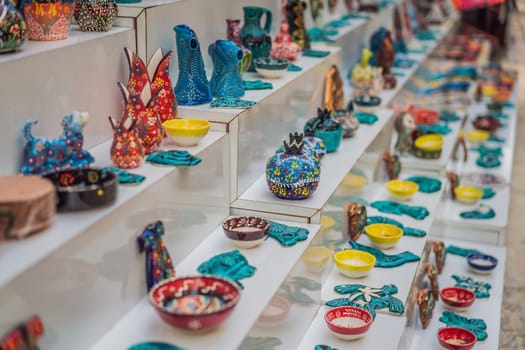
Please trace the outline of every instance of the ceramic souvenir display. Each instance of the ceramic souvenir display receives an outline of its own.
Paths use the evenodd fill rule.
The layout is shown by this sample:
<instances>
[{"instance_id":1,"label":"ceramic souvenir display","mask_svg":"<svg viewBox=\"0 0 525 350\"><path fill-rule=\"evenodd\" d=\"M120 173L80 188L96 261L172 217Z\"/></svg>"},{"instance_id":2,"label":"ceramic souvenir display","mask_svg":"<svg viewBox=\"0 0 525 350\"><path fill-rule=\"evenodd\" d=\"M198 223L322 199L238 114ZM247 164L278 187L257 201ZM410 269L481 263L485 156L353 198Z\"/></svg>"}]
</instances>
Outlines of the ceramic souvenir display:
<instances>
[{"instance_id":1,"label":"ceramic souvenir display","mask_svg":"<svg viewBox=\"0 0 525 350\"><path fill-rule=\"evenodd\" d=\"M304 127L305 136L315 136L322 139L325 145L326 145L327 153L335 152L339 148L343 133L343 128L340 123L331 117L330 111L321 109L319 108L317 112L317 117L308 120Z\"/></svg>"},{"instance_id":2,"label":"ceramic souvenir display","mask_svg":"<svg viewBox=\"0 0 525 350\"><path fill-rule=\"evenodd\" d=\"M294 42L289 32L289 26L287 22L283 20L280 26L280 32L276 36L274 42L273 40L270 56L273 58L282 58L290 61L294 61L301 52L301 47Z\"/></svg>"},{"instance_id":3,"label":"ceramic souvenir display","mask_svg":"<svg viewBox=\"0 0 525 350\"><path fill-rule=\"evenodd\" d=\"M444 139L443 135L439 134L426 134L428 135L419 136L414 142L414 146L413 153L415 157L425 159L440 159L441 155Z\"/></svg>"},{"instance_id":4,"label":"ceramic souvenir display","mask_svg":"<svg viewBox=\"0 0 525 350\"><path fill-rule=\"evenodd\" d=\"M342 238L356 241L364 231L364 229L367 223L367 215L366 206L356 202L345 202L343 209L343 219L342 230L344 237Z\"/></svg>"},{"instance_id":5,"label":"ceramic souvenir display","mask_svg":"<svg viewBox=\"0 0 525 350\"><path fill-rule=\"evenodd\" d=\"M430 323L432 318L436 300L435 301L434 295L430 289L417 290L416 303L419 308L419 317L422 325L422 329L426 329Z\"/></svg>"},{"instance_id":6,"label":"ceramic souvenir display","mask_svg":"<svg viewBox=\"0 0 525 350\"><path fill-rule=\"evenodd\" d=\"M238 302L241 294L239 287L229 280L212 276L197 276L191 277L175 278L161 281L152 288L149 294L149 300L162 320L172 327L187 331L203 331L212 329L218 326L227 319Z\"/></svg>"},{"instance_id":7,"label":"ceramic souvenir display","mask_svg":"<svg viewBox=\"0 0 525 350\"><path fill-rule=\"evenodd\" d=\"M432 249L435 256L435 264L438 274L442 273L445 265L447 253L446 247L444 242L436 240L432 242Z\"/></svg>"},{"instance_id":8,"label":"ceramic souvenir display","mask_svg":"<svg viewBox=\"0 0 525 350\"><path fill-rule=\"evenodd\" d=\"M223 221L222 227L227 238L236 246L240 248L252 248L262 243L266 238L270 224L268 221L258 217L248 216L244 216L240 217L232 217Z\"/></svg>"},{"instance_id":9,"label":"ceramic souvenir display","mask_svg":"<svg viewBox=\"0 0 525 350\"><path fill-rule=\"evenodd\" d=\"M218 40L207 48L213 63L213 69L212 76L210 80L210 87L212 95L219 98L225 97L228 98L236 98L244 95L244 88L240 73L240 63L242 63L243 51L234 42L226 40Z\"/></svg>"},{"instance_id":10,"label":"ceramic souvenir display","mask_svg":"<svg viewBox=\"0 0 525 350\"><path fill-rule=\"evenodd\" d=\"M120 169L132 169L140 167L144 159L144 151L140 137L137 129L135 126L137 121L124 115L124 119L117 121L110 117L109 120L113 130L114 135L110 151L110 158L115 166Z\"/></svg>"},{"instance_id":11,"label":"ceramic souvenir display","mask_svg":"<svg viewBox=\"0 0 525 350\"><path fill-rule=\"evenodd\" d=\"M403 235L403 230L396 226L388 224L382 224L372 224L365 227L365 232L367 236L372 243L379 248L384 249L389 249L395 246L400 239Z\"/></svg>"},{"instance_id":12,"label":"ceramic souvenir display","mask_svg":"<svg viewBox=\"0 0 525 350\"><path fill-rule=\"evenodd\" d=\"M341 306L328 310L325 314L324 319L330 331L339 338L345 340L354 340L363 337L369 329L372 324L374 319L371 313L361 308L352 306Z\"/></svg>"},{"instance_id":13,"label":"ceramic souvenir display","mask_svg":"<svg viewBox=\"0 0 525 350\"><path fill-rule=\"evenodd\" d=\"M188 25L176 25L173 29L176 34L177 50L179 74L177 82L174 91L178 102L182 105L197 105L211 102L212 96L207 78L199 43L196 33Z\"/></svg>"},{"instance_id":14,"label":"ceramic souvenir display","mask_svg":"<svg viewBox=\"0 0 525 350\"><path fill-rule=\"evenodd\" d=\"M405 201L409 200L417 193L419 189L419 185L414 182L403 180L391 180L386 183L386 187L390 195L395 199Z\"/></svg>"},{"instance_id":15,"label":"ceramic souvenir display","mask_svg":"<svg viewBox=\"0 0 525 350\"><path fill-rule=\"evenodd\" d=\"M416 128L415 120L412 114L407 111L399 111L394 123L394 127L397 134L397 139L396 143L394 147L396 152L400 155L406 155L412 153L414 149L414 143L412 135Z\"/></svg>"},{"instance_id":16,"label":"ceramic souvenir display","mask_svg":"<svg viewBox=\"0 0 525 350\"><path fill-rule=\"evenodd\" d=\"M14 328L0 339L0 349L11 350L28 350L39 349L38 340L44 335L44 327L41 319L37 314L30 319L19 325Z\"/></svg>"},{"instance_id":17,"label":"ceramic souvenir display","mask_svg":"<svg viewBox=\"0 0 525 350\"><path fill-rule=\"evenodd\" d=\"M398 314L404 314L404 309L403 302L392 295L398 293L398 289L394 284L384 285L380 288L372 287L360 284L345 284L335 286L334 291L339 294L348 295L343 298L330 300L325 303L326 305L331 307L344 306L355 306L360 307L370 312L375 318L375 310L388 308L391 313Z\"/></svg>"},{"instance_id":18,"label":"ceramic souvenir display","mask_svg":"<svg viewBox=\"0 0 525 350\"><path fill-rule=\"evenodd\" d=\"M294 42L299 45L301 49L310 49L310 42L308 34L305 26L304 19L304 11L306 10L307 6L306 2L299 0L286 0L285 11L289 26L289 30Z\"/></svg>"},{"instance_id":19,"label":"ceramic souvenir display","mask_svg":"<svg viewBox=\"0 0 525 350\"><path fill-rule=\"evenodd\" d=\"M151 154L146 157L146 162L154 164L173 166L182 166L186 167L191 166L195 166L201 163L202 159L198 157L191 155L188 151L174 150L168 151L160 150Z\"/></svg>"},{"instance_id":20,"label":"ceramic souvenir display","mask_svg":"<svg viewBox=\"0 0 525 350\"><path fill-rule=\"evenodd\" d=\"M32 126L36 124L37 120L29 120L25 123L23 131L24 137L26 141L23 164L21 172L25 174L42 174L66 168L73 168L86 167L93 163L94 159L90 153L83 149L84 138L83 133L83 129L89 119L89 114L86 112L77 112L75 111L63 118L61 125L63 129L62 135L56 139L46 139L42 137L35 137L32 133Z\"/></svg>"},{"instance_id":21,"label":"ceramic souvenir display","mask_svg":"<svg viewBox=\"0 0 525 350\"><path fill-rule=\"evenodd\" d=\"M108 31L112 28L114 20L118 13L118 6L114 0L77 0L79 1L75 7L74 17L79 26L82 31Z\"/></svg>"},{"instance_id":22,"label":"ceramic souvenir display","mask_svg":"<svg viewBox=\"0 0 525 350\"><path fill-rule=\"evenodd\" d=\"M279 198L295 200L308 198L317 188L320 178L320 169L317 161L303 152L304 143L303 135L290 134L290 143L284 142L285 152L275 154L268 159L266 166L266 182L271 192Z\"/></svg>"},{"instance_id":23,"label":"ceramic souvenir display","mask_svg":"<svg viewBox=\"0 0 525 350\"><path fill-rule=\"evenodd\" d=\"M361 55L359 63L354 66L351 73L351 84L354 91L354 95L372 95L377 96L381 94L383 88L382 71L382 67L373 67L370 65L370 61L374 54L368 49L363 49Z\"/></svg>"},{"instance_id":24,"label":"ceramic souvenir display","mask_svg":"<svg viewBox=\"0 0 525 350\"><path fill-rule=\"evenodd\" d=\"M481 274L490 274L496 267L498 263L498 259L496 257L486 254L478 253L474 253L467 256L467 262L471 270L476 273Z\"/></svg>"},{"instance_id":25,"label":"ceramic souvenir display","mask_svg":"<svg viewBox=\"0 0 525 350\"><path fill-rule=\"evenodd\" d=\"M246 278L252 277L256 273L256 268L250 265L245 256L237 250L232 251L216 255L199 265L197 269L198 272L205 275L212 275L234 281L242 289L244 288L240 280Z\"/></svg>"},{"instance_id":26,"label":"ceramic souvenir display","mask_svg":"<svg viewBox=\"0 0 525 350\"><path fill-rule=\"evenodd\" d=\"M146 280L147 290L150 291L155 285L164 280L174 278L175 276L175 270L173 266L172 260L162 237L165 232L163 221L158 221L148 225L137 239L138 248L140 253L145 253L146 269Z\"/></svg>"},{"instance_id":27,"label":"ceramic souvenir display","mask_svg":"<svg viewBox=\"0 0 525 350\"><path fill-rule=\"evenodd\" d=\"M384 81L384 89L392 89L396 87L397 82L395 77L391 72L394 60L394 49L390 31L383 27L382 27L373 34L370 40L370 50L373 52L374 56L373 55L375 65L382 68L382 74Z\"/></svg>"},{"instance_id":28,"label":"ceramic souvenir display","mask_svg":"<svg viewBox=\"0 0 525 350\"><path fill-rule=\"evenodd\" d=\"M437 335L439 343L443 349L448 350L469 350L473 348L477 340L475 334L468 330L463 328L455 327L446 327L438 330Z\"/></svg>"},{"instance_id":29,"label":"ceramic souvenir display","mask_svg":"<svg viewBox=\"0 0 525 350\"><path fill-rule=\"evenodd\" d=\"M56 212L56 206L55 189L51 182L45 179L35 176L30 176L18 175L16 176L0 176L0 206L0 241L4 239L21 239L44 229L50 225Z\"/></svg>"},{"instance_id":30,"label":"ceramic souvenir display","mask_svg":"<svg viewBox=\"0 0 525 350\"><path fill-rule=\"evenodd\" d=\"M333 258L336 265L340 272L344 275L351 278L362 278L368 275L375 265L376 259L373 255L364 251L356 250L343 250L336 253Z\"/></svg>"},{"instance_id":31,"label":"ceramic souvenir display","mask_svg":"<svg viewBox=\"0 0 525 350\"><path fill-rule=\"evenodd\" d=\"M374 201L369 205L383 213L398 215L407 215L417 220L422 220L426 218L430 213L426 207L422 206L413 206L397 202L391 201L382 200L378 201Z\"/></svg>"},{"instance_id":32,"label":"ceramic souvenir display","mask_svg":"<svg viewBox=\"0 0 525 350\"><path fill-rule=\"evenodd\" d=\"M252 64L257 72L262 76L269 79L276 79L281 77L287 72L289 64L288 60L280 58L275 58L267 57L263 58L261 57L259 58L253 58Z\"/></svg>"},{"instance_id":33,"label":"ceramic souvenir display","mask_svg":"<svg viewBox=\"0 0 525 350\"><path fill-rule=\"evenodd\" d=\"M454 312L462 312L467 311L474 302L476 298L475 293L467 289L459 287L448 287L441 290L440 293L441 299L448 309Z\"/></svg>"},{"instance_id":34,"label":"ceramic souvenir display","mask_svg":"<svg viewBox=\"0 0 525 350\"><path fill-rule=\"evenodd\" d=\"M290 302L284 298L278 296L274 296L262 312L258 319L257 318L256 325L259 327L275 327L281 325L286 319L290 310L291 306Z\"/></svg>"},{"instance_id":35,"label":"ceramic souvenir display","mask_svg":"<svg viewBox=\"0 0 525 350\"><path fill-rule=\"evenodd\" d=\"M54 0L46 1L32 0L24 2L24 16L26 20L30 40L45 41L63 40L68 37L70 23L73 16L76 0Z\"/></svg>"},{"instance_id":36,"label":"ceramic souvenir display","mask_svg":"<svg viewBox=\"0 0 525 350\"><path fill-rule=\"evenodd\" d=\"M28 31L26 22L23 16L15 7L10 0L0 0L0 23L0 53L11 52L23 46L26 42L28 38Z\"/></svg>"},{"instance_id":37,"label":"ceramic souvenir display","mask_svg":"<svg viewBox=\"0 0 525 350\"><path fill-rule=\"evenodd\" d=\"M242 45L251 51L253 60L260 58L266 58L270 56L272 42L271 39L270 32L272 21L272 12L267 8L252 6L243 6L244 16L244 24L240 33ZM266 14L266 20L264 26L261 27L261 18ZM256 71L252 61L249 71Z\"/></svg>"},{"instance_id":38,"label":"ceramic souvenir display","mask_svg":"<svg viewBox=\"0 0 525 350\"><path fill-rule=\"evenodd\" d=\"M240 48L241 48L243 52L243 56L242 60L239 65L241 77L250 67L252 58L252 54L250 50L245 47L241 45L240 29L241 31L240 19L226 19L227 27L227 34L226 36L227 40L232 41Z\"/></svg>"},{"instance_id":39,"label":"ceramic souvenir display","mask_svg":"<svg viewBox=\"0 0 525 350\"><path fill-rule=\"evenodd\" d=\"M352 249L359 250L367 252L371 254L376 258L376 262L375 266L382 268L391 268L400 266L406 263L411 262L419 261L420 257L412 253L407 251L392 255L388 255L382 252L380 249L363 245L356 242L357 241L350 240L349 243Z\"/></svg>"}]
</instances>

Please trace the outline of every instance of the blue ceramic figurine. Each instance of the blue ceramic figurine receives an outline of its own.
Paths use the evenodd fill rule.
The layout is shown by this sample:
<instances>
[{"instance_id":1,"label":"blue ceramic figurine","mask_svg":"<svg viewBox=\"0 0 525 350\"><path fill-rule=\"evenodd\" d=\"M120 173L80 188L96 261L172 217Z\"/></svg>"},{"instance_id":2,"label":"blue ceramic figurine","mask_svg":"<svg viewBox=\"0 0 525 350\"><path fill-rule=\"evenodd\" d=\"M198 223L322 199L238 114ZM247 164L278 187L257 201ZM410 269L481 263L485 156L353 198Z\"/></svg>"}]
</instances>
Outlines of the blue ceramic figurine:
<instances>
[{"instance_id":1,"label":"blue ceramic figurine","mask_svg":"<svg viewBox=\"0 0 525 350\"><path fill-rule=\"evenodd\" d=\"M208 53L212 59L214 68L210 82L210 88L213 96L219 98L227 97L228 98L237 98L244 95L244 88L240 73L240 67L239 63L243 60L243 50L238 47L234 42L226 40L218 40L208 47Z\"/></svg>"}]
</instances>

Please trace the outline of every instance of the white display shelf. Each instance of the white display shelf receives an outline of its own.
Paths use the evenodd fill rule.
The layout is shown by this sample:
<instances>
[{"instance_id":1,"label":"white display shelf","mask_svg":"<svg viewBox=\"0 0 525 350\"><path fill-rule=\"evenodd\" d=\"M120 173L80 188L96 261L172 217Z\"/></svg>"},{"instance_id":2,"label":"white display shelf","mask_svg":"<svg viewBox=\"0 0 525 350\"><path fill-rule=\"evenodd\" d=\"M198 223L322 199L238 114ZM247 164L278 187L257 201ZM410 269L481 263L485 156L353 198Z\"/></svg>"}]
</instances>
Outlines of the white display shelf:
<instances>
[{"instance_id":1,"label":"white display shelf","mask_svg":"<svg viewBox=\"0 0 525 350\"><path fill-rule=\"evenodd\" d=\"M291 247L283 247L276 241L270 238L258 247L251 249L243 249L242 253L251 265L258 268L253 276L242 280L244 287L238 304L229 318L218 328L210 332L197 334L180 331L172 328L161 320L146 297L125 315L92 349L126 349L136 343L147 341L163 341L192 349L234 349L238 347L261 313L308 245L320 229L320 225L312 225L283 222L287 224L307 228L310 232L306 241L299 242ZM203 262L218 254L230 251L235 248L224 235L222 227L219 227L175 268L178 276L196 275L198 266Z\"/></svg>"},{"instance_id":2,"label":"white display shelf","mask_svg":"<svg viewBox=\"0 0 525 350\"><path fill-rule=\"evenodd\" d=\"M474 303L469 310L460 314L466 317L483 319L487 324L487 329L488 337L485 341L479 342L475 345L475 349L484 350L491 350L499 348L499 341L501 306L503 298L506 252L505 248L496 247L487 245L476 244L469 242L450 240L444 241L448 245L456 245L463 248L476 249L480 251L494 256L498 258L498 265L494 271L489 275L481 275L471 272L464 257L448 254L444 270L439 277L439 286L442 288L453 286L456 282L450 277L454 274L472 277L474 280L487 282L491 284L490 294L490 298L478 298ZM425 349L431 350L436 349L441 349L437 340L437 330L445 326L445 324L439 321L439 318L446 309L442 301L437 301L431 322L426 330L422 329L419 320L416 322L416 326L408 329L407 334L412 335L412 340L408 349L412 350Z\"/></svg>"},{"instance_id":3,"label":"white display shelf","mask_svg":"<svg viewBox=\"0 0 525 350\"><path fill-rule=\"evenodd\" d=\"M337 152L325 155L321 162L321 177L319 185L316 191L312 196L304 200L294 201L280 199L276 197L269 191L264 173L264 169L260 169L262 174L255 183L236 200L232 205L233 208L244 209L310 218L322 209L341 181L351 168L355 162L377 135L382 128L390 119L392 115L392 111L388 110L381 110L377 112L379 119L374 125L361 125L353 138L347 139L343 139Z\"/></svg>"},{"instance_id":4,"label":"white display shelf","mask_svg":"<svg viewBox=\"0 0 525 350\"><path fill-rule=\"evenodd\" d=\"M131 171L135 173L145 175L146 179L142 184L135 186L119 186L115 203L108 207L86 211L67 213L61 213L56 216L51 226L42 232L19 241L7 241L0 245L0 264L10 267L0 271L0 286L2 286L62 246L82 233L103 218L107 216L164 177L174 171L177 167L157 166L146 163L139 168ZM193 155L197 155L226 136L225 132L210 131L206 137L197 146L184 148ZM109 157L109 151L111 143L107 142L89 151L97 160L94 165L99 167L112 166ZM168 147L174 150L175 147Z\"/></svg>"},{"instance_id":5,"label":"white display shelf","mask_svg":"<svg viewBox=\"0 0 525 350\"><path fill-rule=\"evenodd\" d=\"M25 45L15 52L13 53L4 54L0 55L0 65L5 63L28 58L43 53L70 47L85 42L93 40L97 40L103 37L111 36L123 32L132 31L132 29L123 27L114 27L106 32L82 32L77 25L73 25L70 29L68 38L63 40L49 41L35 41L29 40Z\"/></svg>"}]
</instances>

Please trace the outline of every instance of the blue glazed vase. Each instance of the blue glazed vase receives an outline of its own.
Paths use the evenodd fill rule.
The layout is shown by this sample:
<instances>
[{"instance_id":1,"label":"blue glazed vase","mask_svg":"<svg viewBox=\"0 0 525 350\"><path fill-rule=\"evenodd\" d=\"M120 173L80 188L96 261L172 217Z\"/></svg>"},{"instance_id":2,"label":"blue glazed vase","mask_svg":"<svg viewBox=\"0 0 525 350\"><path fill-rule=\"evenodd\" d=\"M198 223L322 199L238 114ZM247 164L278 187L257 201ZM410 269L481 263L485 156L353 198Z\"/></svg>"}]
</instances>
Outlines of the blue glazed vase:
<instances>
[{"instance_id":1,"label":"blue glazed vase","mask_svg":"<svg viewBox=\"0 0 525 350\"><path fill-rule=\"evenodd\" d=\"M212 99L212 97L207 78L198 39L194 31L188 25L178 25L173 28L176 35L179 75L174 91L177 98L177 102L181 105L195 105L209 103Z\"/></svg>"},{"instance_id":2,"label":"blue glazed vase","mask_svg":"<svg viewBox=\"0 0 525 350\"><path fill-rule=\"evenodd\" d=\"M243 6L244 14L244 25L241 30L241 44L252 52L252 62L248 71L254 72L255 68L253 64L253 61L258 58L265 58L270 56L272 42L271 37L269 34L272 22L272 14L270 10L266 8L254 6ZM266 21L264 27L261 27L261 19L264 14L266 14Z\"/></svg>"},{"instance_id":3,"label":"blue glazed vase","mask_svg":"<svg viewBox=\"0 0 525 350\"><path fill-rule=\"evenodd\" d=\"M320 138L324 142L326 149L326 153L331 153L337 151L342 139L343 133L343 127L339 122L331 117L331 113L327 110L318 109L318 113L317 117L308 120L304 127L305 135L309 137L314 136Z\"/></svg>"},{"instance_id":4,"label":"blue glazed vase","mask_svg":"<svg viewBox=\"0 0 525 350\"><path fill-rule=\"evenodd\" d=\"M237 98L244 95L244 89L240 73L240 67L239 63L243 60L243 50L237 46L234 42L226 40L218 40L208 47L208 53L212 59L214 68L210 82L210 88L213 96L219 98L225 97L228 98Z\"/></svg>"}]
</instances>

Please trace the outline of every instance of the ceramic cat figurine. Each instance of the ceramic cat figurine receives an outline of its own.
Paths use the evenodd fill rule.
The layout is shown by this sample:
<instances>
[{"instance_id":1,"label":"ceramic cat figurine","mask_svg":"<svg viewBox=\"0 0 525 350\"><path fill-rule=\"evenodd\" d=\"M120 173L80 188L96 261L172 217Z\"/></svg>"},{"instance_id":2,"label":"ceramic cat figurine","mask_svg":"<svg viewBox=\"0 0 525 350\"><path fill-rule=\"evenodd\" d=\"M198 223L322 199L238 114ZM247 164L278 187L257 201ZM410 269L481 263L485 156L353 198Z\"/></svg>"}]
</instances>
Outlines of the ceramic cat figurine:
<instances>
[{"instance_id":1,"label":"ceramic cat figurine","mask_svg":"<svg viewBox=\"0 0 525 350\"><path fill-rule=\"evenodd\" d=\"M237 98L244 95L244 89L240 73L240 68L239 64L243 58L243 50L237 46L234 42L226 40L218 40L209 46L208 53L212 59L214 68L210 82L210 86L213 96L219 98L223 97L230 98Z\"/></svg>"},{"instance_id":2,"label":"ceramic cat figurine","mask_svg":"<svg viewBox=\"0 0 525 350\"><path fill-rule=\"evenodd\" d=\"M110 156L115 166L121 169L131 169L140 167L144 158L144 150L137 130L135 126L138 121L127 116L126 111L122 120L118 122L111 117L108 118L114 132L114 136L110 151Z\"/></svg>"}]
</instances>

